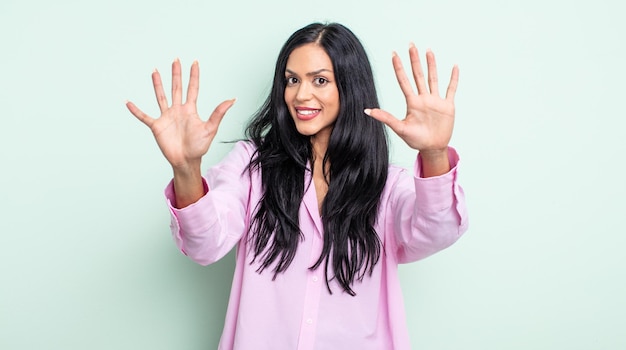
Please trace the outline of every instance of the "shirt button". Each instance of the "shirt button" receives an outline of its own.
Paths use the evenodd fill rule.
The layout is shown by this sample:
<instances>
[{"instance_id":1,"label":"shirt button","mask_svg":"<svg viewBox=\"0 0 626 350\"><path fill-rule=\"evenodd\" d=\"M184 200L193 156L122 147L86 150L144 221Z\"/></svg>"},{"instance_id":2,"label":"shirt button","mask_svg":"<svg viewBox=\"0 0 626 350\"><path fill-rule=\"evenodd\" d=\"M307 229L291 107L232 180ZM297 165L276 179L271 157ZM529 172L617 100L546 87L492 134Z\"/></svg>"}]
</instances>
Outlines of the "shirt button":
<instances>
[{"instance_id":1,"label":"shirt button","mask_svg":"<svg viewBox=\"0 0 626 350\"><path fill-rule=\"evenodd\" d=\"M310 318L306 320L306 323L310 325L313 323L313 320Z\"/></svg>"},{"instance_id":2,"label":"shirt button","mask_svg":"<svg viewBox=\"0 0 626 350\"><path fill-rule=\"evenodd\" d=\"M317 282L318 280L318 278L319 277L315 276L312 278L313 282Z\"/></svg>"}]
</instances>

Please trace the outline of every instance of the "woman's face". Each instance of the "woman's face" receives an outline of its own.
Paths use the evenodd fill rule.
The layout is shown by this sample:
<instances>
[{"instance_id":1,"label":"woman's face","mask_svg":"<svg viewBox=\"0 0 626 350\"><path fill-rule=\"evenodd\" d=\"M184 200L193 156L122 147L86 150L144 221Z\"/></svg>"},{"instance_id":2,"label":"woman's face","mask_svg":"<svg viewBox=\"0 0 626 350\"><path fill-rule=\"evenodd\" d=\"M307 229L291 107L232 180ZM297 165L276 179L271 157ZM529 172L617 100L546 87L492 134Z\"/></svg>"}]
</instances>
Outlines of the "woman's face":
<instances>
[{"instance_id":1,"label":"woman's face","mask_svg":"<svg viewBox=\"0 0 626 350\"><path fill-rule=\"evenodd\" d=\"M300 134L308 136L313 136L327 140L330 136L334 124L338 116L340 105L339 94L334 75L332 63L330 58L321 46L311 43L299 47L292 51L287 61L285 74L286 84L284 96L285 102L295 123L297 129Z\"/></svg>"}]
</instances>

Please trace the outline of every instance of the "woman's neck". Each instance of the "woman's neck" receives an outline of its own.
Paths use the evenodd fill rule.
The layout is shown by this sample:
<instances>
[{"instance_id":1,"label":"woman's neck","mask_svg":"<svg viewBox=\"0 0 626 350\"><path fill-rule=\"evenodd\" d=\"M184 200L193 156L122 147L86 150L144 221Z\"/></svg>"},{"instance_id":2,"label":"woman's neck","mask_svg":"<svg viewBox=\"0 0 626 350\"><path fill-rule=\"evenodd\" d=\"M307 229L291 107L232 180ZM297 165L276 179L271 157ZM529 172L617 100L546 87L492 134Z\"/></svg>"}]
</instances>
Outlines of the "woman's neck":
<instances>
[{"instance_id":1,"label":"woman's neck","mask_svg":"<svg viewBox=\"0 0 626 350\"><path fill-rule=\"evenodd\" d=\"M312 148L312 157L313 157L312 161L316 163L323 160L326 154L330 137L330 131L326 132L322 131L320 133L310 136L310 140Z\"/></svg>"}]
</instances>

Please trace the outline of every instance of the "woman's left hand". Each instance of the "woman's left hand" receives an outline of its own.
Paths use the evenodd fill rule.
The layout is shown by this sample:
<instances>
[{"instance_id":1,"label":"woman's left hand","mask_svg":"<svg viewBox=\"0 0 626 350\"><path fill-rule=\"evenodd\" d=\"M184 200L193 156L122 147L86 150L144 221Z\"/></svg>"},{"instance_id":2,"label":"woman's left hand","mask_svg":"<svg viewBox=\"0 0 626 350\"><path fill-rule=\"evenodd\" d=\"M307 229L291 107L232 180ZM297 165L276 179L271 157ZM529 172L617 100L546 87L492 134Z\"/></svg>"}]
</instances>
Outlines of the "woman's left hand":
<instances>
[{"instance_id":1,"label":"woman's left hand","mask_svg":"<svg viewBox=\"0 0 626 350\"><path fill-rule=\"evenodd\" d=\"M423 157L447 154L447 147L452 135L455 115L454 97L458 84L459 68L455 65L452 70L452 74L445 97L440 97L438 89L438 81L435 58L433 52L428 50L426 54L428 73L428 83L426 82L420 61L417 48L411 43L409 52L413 76L417 87L417 93L415 93L402 65L401 60L394 51L392 59L394 70L401 89L406 98L407 108L406 115L403 120L399 120L389 113L380 109L366 109L365 113L387 125L412 148L419 150Z\"/></svg>"}]
</instances>

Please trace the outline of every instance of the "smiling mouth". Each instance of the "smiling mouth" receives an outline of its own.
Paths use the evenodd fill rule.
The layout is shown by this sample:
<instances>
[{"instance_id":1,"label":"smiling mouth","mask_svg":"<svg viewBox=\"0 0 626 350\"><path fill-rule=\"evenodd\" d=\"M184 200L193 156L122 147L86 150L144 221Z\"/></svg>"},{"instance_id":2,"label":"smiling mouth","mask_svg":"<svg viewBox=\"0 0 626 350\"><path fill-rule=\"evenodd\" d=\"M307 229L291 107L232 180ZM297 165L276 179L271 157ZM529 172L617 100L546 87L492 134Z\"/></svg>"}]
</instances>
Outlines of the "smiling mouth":
<instances>
[{"instance_id":1,"label":"smiling mouth","mask_svg":"<svg viewBox=\"0 0 626 350\"><path fill-rule=\"evenodd\" d=\"M321 109L300 108L296 108L296 114L298 119L303 120L309 120L315 118L321 111Z\"/></svg>"}]
</instances>

